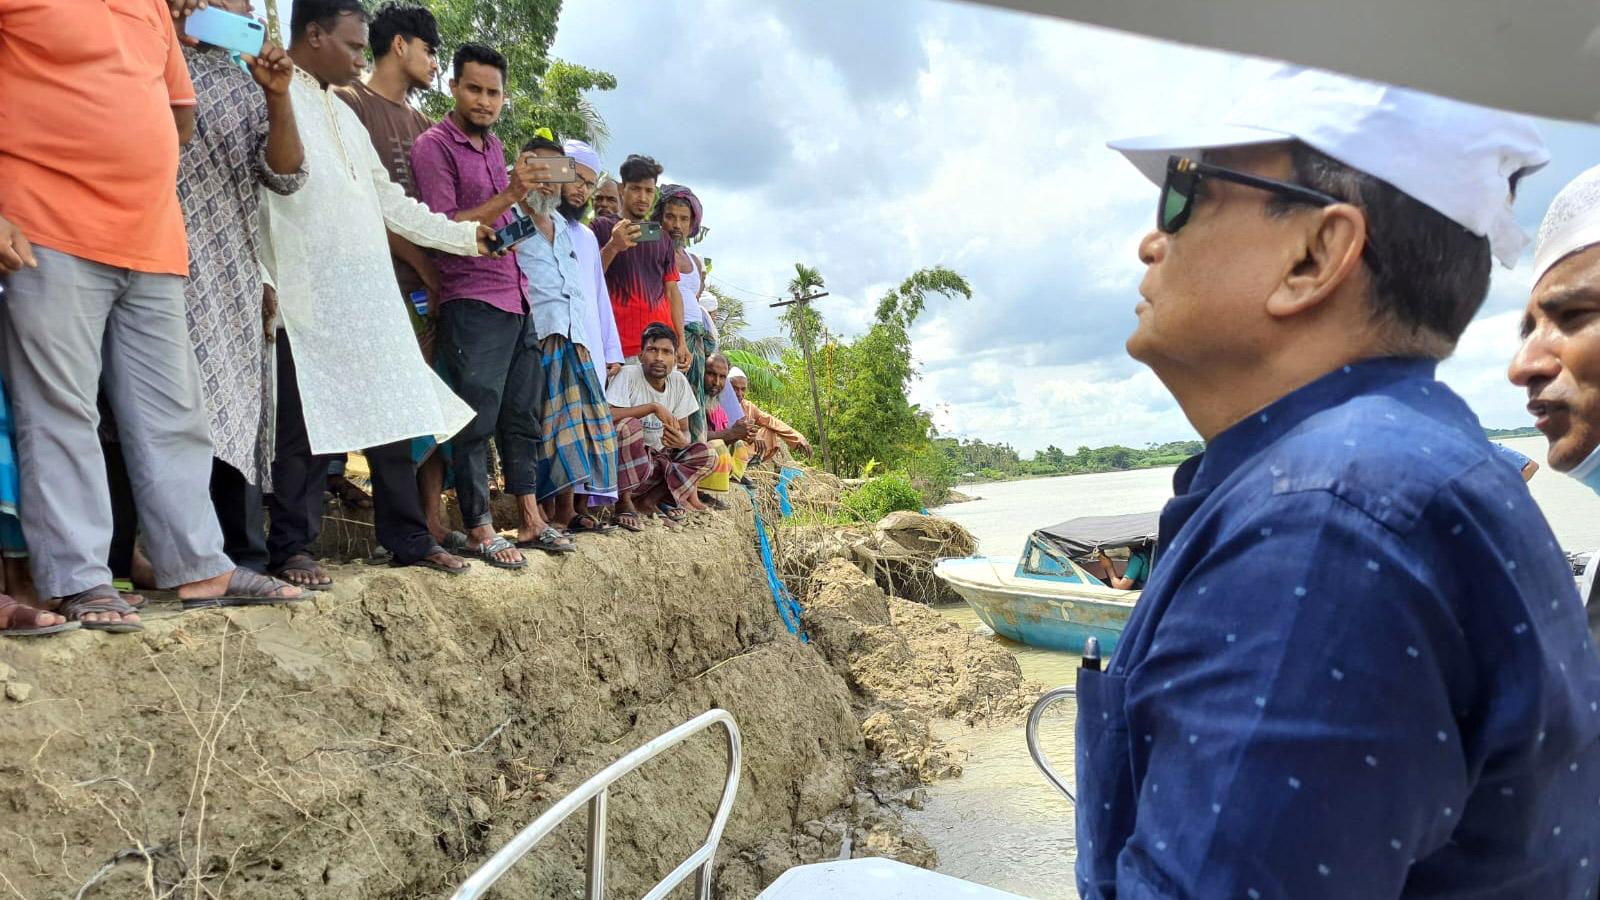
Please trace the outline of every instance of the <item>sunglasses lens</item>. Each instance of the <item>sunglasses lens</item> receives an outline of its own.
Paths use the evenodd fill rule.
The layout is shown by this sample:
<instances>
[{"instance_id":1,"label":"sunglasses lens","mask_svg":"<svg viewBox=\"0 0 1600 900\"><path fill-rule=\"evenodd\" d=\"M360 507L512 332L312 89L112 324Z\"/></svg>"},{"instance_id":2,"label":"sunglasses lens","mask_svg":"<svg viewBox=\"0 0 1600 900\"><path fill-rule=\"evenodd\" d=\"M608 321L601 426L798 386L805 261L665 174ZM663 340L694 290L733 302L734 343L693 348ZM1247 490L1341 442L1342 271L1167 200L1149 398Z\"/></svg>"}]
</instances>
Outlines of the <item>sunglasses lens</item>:
<instances>
[{"instance_id":1,"label":"sunglasses lens","mask_svg":"<svg viewBox=\"0 0 1600 900\"><path fill-rule=\"evenodd\" d=\"M1192 188L1192 179L1183 179L1183 184L1175 184L1176 178L1169 178L1162 191L1158 212L1158 224L1161 231L1168 233L1174 233L1182 224L1190 202L1190 194L1188 189Z\"/></svg>"}]
</instances>

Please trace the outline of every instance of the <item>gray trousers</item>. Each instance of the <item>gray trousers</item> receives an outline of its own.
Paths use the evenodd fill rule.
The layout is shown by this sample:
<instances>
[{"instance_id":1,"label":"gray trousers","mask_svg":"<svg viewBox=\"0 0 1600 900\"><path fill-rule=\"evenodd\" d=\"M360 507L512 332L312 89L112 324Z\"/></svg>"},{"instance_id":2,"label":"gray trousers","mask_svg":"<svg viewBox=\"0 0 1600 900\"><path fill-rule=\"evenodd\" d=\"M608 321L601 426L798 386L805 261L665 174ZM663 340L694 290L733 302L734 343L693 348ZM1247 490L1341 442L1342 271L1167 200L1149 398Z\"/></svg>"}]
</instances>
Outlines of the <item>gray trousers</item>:
<instances>
[{"instance_id":1,"label":"gray trousers","mask_svg":"<svg viewBox=\"0 0 1600 900\"><path fill-rule=\"evenodd\" d=\"M0 364L13 407L21 489L19 511L38 589L43 597L64 597L113 581L107 562L112 532L112 514L105 466L98 438L97 392L102 383L115 419L149 555L161 587L168 588L221 575L232 570L209 494L212 455L208 417L186 323L183 278L119 269L36 246L38 269L23 269L4 280L6 292L0 299Z\"/></svg>"}]
</instances>

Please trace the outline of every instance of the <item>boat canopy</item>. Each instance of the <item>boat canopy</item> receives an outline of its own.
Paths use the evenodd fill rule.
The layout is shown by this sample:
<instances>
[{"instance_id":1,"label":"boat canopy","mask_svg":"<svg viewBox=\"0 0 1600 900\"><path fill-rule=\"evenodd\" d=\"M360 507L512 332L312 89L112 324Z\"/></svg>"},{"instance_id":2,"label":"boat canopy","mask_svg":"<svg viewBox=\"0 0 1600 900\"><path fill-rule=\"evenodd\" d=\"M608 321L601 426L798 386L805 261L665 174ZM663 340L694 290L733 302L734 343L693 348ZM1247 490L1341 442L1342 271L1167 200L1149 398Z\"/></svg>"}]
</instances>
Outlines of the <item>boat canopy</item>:
<instances>
[{"instance_id":1,"label":"boat canopy","mask_svg":"<svg viewBox=\"0 0 1600 900\"><path fill-rule=\"evenodd\" d=\"M1125 548L1135 550L1153 547L1157 539L1159 512L1150 512L1113 516L1096 516L1075 518L1050 527L1038 529L1032 538L1077 560L1089 558L1097 551Z\"/></svg>"}]
</instances>

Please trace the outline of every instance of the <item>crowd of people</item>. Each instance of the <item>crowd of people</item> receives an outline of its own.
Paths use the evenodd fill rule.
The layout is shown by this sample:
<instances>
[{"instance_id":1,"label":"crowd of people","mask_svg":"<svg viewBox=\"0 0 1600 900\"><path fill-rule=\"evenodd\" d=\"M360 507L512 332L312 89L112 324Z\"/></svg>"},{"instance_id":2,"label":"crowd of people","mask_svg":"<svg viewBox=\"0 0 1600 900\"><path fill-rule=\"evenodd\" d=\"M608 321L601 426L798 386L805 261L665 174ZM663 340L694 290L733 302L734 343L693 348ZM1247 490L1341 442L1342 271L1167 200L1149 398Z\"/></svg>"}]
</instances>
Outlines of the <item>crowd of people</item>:
<instances>
[{"instance_id":1,"label":"crowd of people","mask_svg":"<svg viewBox=\"0 0 1600 900\"><path fill-rule=\"evenodd\" d=\"M495 48L470 42L454 50L447 77L452 109L436 123L416 103L441 73L439 24L423 4L389 1L370 14L360 0L295 0L288 46L242 55L186 37L185 22L200 0L105 0L75 19L34 4L0 6L0 341L7 416L0 460L0 545L5 557L0 635L29 636L72 630L140 631L141 590L174 590L185 608L291 603L334 584L316 553L327 493L371 510L377 541L391 562L459 576L474 562L509 570L528 566L524 552L573 553L577 534L641 531L653 516L670 525L715 508L747 465L788 447L810 451L803 437L744 398L746 380L720 355L704 261L688 249L703 234L701 201L687 186L658 184L665 169L648 155L627 156L611 179L593 146L543 131L509 154L494 130L507 104L507 59ZM496 530L489 501L494 483L517 500L515 538ZM350 453L364 459L371 495L345 475ZM248 17L249 0L210 0L210 6ZM449 528L445 492L453 492L463 528Z\"/></svg>"}]
</instances>

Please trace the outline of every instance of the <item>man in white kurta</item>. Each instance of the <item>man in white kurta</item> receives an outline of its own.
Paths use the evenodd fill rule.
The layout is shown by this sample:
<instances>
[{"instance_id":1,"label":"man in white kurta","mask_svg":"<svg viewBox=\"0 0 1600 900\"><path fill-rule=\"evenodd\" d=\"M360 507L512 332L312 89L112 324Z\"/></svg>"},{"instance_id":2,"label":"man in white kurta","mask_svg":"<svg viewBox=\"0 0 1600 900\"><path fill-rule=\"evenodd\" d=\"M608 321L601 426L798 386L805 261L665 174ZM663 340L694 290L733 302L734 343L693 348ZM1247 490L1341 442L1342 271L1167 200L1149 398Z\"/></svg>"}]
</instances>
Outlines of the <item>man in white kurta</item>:
<instances>
[{"instance_id":1,"label":"man in white kurta","mask_svg":"<svg viewBox=\"0 0 1600 900\"><path fill-rule=\"evenodd\" d=\"M331 582L308 553L320 527L323 488L330 456L363 449L372 471L377 538L399 565L419 564L458 573L467 563L435 544L424 519L409 453L409 439L428 434L444 441L471 420L474 411L455 396L424 361L405 310L392 300L398 292L385 229L418 245L461 255L477 255L481 230L476 223L456 223L409 198L392 182L358 117L328 89L356 79L364 65L367 23L357 0L299 0L289 54L298 66L291 94L311 175L302 190L290 196L264 195L262 213L265 246L263 264L277 292L279 309L277 429L269 542L272 571L301 586L324 590Z\"/></svg>"},{"instance_id":2,"label":"man in white kurta","mask_svg":"<svg viewBox=\"0 0 1600 900\"><path fill-rule=\"evenodd\" d=\"M588 316L585 334L592 343L586 347L603 386L620 370L624 358L607 287L598 243L593 233L582 219L601 168L598 156L592 147L584 142L570 139L564 142L564 150L575 162L579 180L563 186L559 210L576 254L581 285L587 302ZM606 505L616 500L616 491L594 492L581 487L577 488L579 531L592 524L596 529L604 528L584 512L585 504Z\"/></svg>"}]
</instances>

